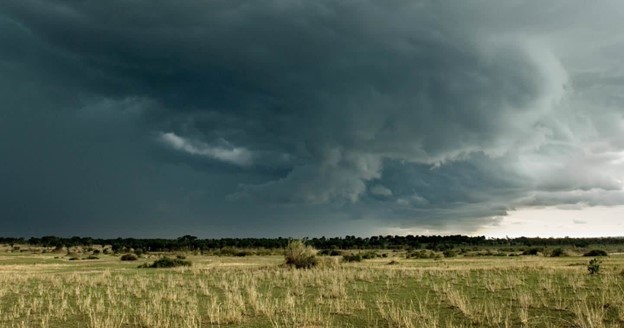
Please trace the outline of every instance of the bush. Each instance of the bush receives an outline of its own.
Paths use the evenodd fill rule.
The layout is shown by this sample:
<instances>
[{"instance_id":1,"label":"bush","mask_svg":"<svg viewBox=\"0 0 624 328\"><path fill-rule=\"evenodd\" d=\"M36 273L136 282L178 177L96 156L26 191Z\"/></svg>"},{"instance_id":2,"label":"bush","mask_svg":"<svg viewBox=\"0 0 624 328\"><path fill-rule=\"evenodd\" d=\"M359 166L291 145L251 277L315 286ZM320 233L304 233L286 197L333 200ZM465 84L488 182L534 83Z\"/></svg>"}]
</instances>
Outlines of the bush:
<instances>
[{"instance_id":1,"label":"bush","mask_svg":"<svg viewBox=\"0 0 624 328\"><path fill-rule=\"evenodd\" d=\"M606 251L602 250L594 249L596 250L592 250L584 254L583 256L590 257L604 256L608 256L608 254Z\"/></svg>"},{"instance_id":2,"label":"bush","mask_svg":"<svg viewBox=\"0 0 624 328\"><path fill-rule=\"evenodd\" d=\"M239 250L233 254L235 255L233 256L240 257L245 257L251 255L253 255L253 252L245 250Z\"/></svg>"},{"instance_id":3,"label":"bush","mask_svg":"<svg viewBox=\"0 0 624 328\"><path fill-rule=\"evenodd\" d=\"M444 257L448 258L457 256L457 252L453 250L445 250L443 253Z\"/></svg>"},{"instance_id":4,"label":"bush","mask_svg":"<svg viewBox=\"0 0 624 328\"><path fill-rule=\"evenodd\" d=\"M69 259L70 261L81 260L79 259L81 258L77 257L73 256L75 257L70 257Z\"/></svg>"},{"instance_id":5,"label":"bush","mask_svg":"<svg viewBox=\"0 0 624 328\"><path fill-rule=\"evenodd\" d=\"M121 261L134 261L138 260L138 257L136 255L132 254L125 254L120 257Z\"/></svg>"},{"instance_id":6,"label":"bush","mask_svg":"<svg viewBox=\"0 0 624 328\"><path fill-rule=\"evenodd\" d=\"M531 249L524 250L522 253L522 255L539 255L537 254L543 251L543 249L539 248L529 248Z\"/></svg>"},{"instance_id":7,"label":"bush","mask_svg":"<svg viewBox=\"0 0 624 328\"><path fill-rule=\"evenodd\" d=\"M304 242L300 240L291 240L288 244L285 250L285 261L286 265L293 266L296 268L312 268L318 264L318 260L316 256L317 252L314 248L304 244Z\"/></svg>"},{"instance_id":8,"label":"bush","mask_svg":"<svg viewBox=\"0 0 624 328\"><path fill-rule=\"evenodd\" d=\"M96 260L100 258L94 255L90 255L85 259L90 260Z\"/></svg>"},{"instance_id":9,"label":"bush","mask_svg":"<svg viewBox=\"0 0 624 328\"><path fill-rule=\"evenodd\" d=\"M338 256L342 255L342 252L338 250L334 249L323 249L325 250L321 250L318 254L324 256Z\"/></svg>"},{"instance_id":10,"label":"bush","mask_svg":"<svg viewBox=\"0 0 624 328\"><path fill-rule=\"evenodd\" d=\"M225 247L215 252L215 255L220 256L230 256L243 257L247 256L254 255L254 252L250 250L246 250L228 247Z\"/></svg>"},{"instance_id":11,"label":"bush","mask_svg":"<svg viewBox=\"0 0 624 328\"><path fill-rule=\"evenodd\" d=\"M187 261L180 259L176 258L174 259L166 257L157 260L151 264L149 266L147 263L140 266L138 267L141 268L165 268L182 267L186 266L187 267L192 265L191 261Z\"/></svg>"},{"instance_id":12,"label":"bush","mask_svg":"<svg viewBox=\"0 0 624 328\"><path fill-rule=\"evenodd\" d=\"M594 258L590 260L588 265L587 267L589 274L598 274L600 270L600 266L601 262L598 258Z\"/></svg>"},{"instance_id":13,"label":"bush","mask_svg":"<svg viewBox=\"0 0 624 328\"><path fill-rule=\"evenodd\" d=\"M361 254L345 254L342 259L344 263L345 262L361 262L363 258Z\"/></svg>"},{"instance_id":14,"label":"bush","mask_svg":"<svg viewBox=\"0 0 624 328\"><path fill-rule=\"evenodd\" d=\"M560 248L557 248L551 251L550 257L560 257L565 256L567 255L564 249Z\"/></svg>"}]
</instances>

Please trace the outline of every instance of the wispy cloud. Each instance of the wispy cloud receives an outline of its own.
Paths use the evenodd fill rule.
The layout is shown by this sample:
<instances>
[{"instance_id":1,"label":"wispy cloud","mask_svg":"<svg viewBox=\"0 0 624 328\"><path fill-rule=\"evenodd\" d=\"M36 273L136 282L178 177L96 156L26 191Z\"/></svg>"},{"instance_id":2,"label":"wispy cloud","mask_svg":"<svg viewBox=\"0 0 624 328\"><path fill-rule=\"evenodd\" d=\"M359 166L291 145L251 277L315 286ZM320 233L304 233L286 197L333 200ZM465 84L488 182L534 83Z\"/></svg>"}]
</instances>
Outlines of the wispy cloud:
<instances>
[{"instance_id":1,"label":"wispy cloud","mask_svg":"<svg viewBox=\"0 0 624 328\"><path fill-rule=\"evenodd\" d=\"M232 146L228 141L220 140L231 147L213 146L200 141L190 139L179 136L172 132L160 134L160 138L164 143L173 148L190 154L207 157L217 160L241 166L248 166L252 164L253 154L245 148Z\"/></svg>"}]
</instances>

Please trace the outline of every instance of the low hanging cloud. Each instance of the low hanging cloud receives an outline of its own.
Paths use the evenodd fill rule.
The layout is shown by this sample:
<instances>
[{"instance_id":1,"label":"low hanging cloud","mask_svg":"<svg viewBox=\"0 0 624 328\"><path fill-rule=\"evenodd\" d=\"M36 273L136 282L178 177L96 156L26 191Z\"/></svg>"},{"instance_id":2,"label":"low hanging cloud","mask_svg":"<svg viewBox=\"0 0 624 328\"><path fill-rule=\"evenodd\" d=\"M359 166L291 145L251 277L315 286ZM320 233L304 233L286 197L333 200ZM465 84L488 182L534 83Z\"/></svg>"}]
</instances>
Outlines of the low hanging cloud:
<instances>
[{"instance_id":1,"label":"low hanging cloud","mask_svg":"<svg viewBox=\"0 0 624 328\"><path fill-rule=\"evenodd\" d=\"M367 188L366 182L381 177L381 161L376 156L344 153L338 149L330 149L320 158L320 162L313 162L295 166L285 177L257 185L243 185L240 191L233 195L231 199L245 199L267 204L282 205L294 205L321 204L333 202L347 202L356 203Z\"/></svg>"},{"instance_id":2,"label":"low hanging cloud","mask_svg":"<svg viewBox=\"0 0 624 328\"><path fill-rule=\"evenodd\" d=\"M621 205L624 156L623 100L619 94L624 76L618 60L624 39L612 33L624 6L613 2L603 7L557 1L547 4L484 2L472 3L341 1L161 1L52 2L40 0L3 1L0 10L0 95L5 103L0 110L0 147L8 159L0 174L8 179L3 217L28 218L30 227L40 224L43 211L88 233L108 220L123 222L132 216L136 228L185 232L202 226L206 234L274 234L276 226L286 226L282 233L296 233L301 225L312 233L349 234L335 230L355 222L368 222L361 230L371 234L389 227L470 233L505 216L508 211L523 207ZM112 186L131 191L134 198L120 206ZM43 159L50 164L44 177L32 171ZM75 206L72 199L89 196L89 206ZM23 149L41 149L39 159ZM31 231L15 223L12 232ZM33 206L14 205L27 198ZM92 218L101 223L87 225L84 218ZM105 178L85 178L91 172ZM36 193L30 186L43 186Z\"/></svg>"}]
</instances>

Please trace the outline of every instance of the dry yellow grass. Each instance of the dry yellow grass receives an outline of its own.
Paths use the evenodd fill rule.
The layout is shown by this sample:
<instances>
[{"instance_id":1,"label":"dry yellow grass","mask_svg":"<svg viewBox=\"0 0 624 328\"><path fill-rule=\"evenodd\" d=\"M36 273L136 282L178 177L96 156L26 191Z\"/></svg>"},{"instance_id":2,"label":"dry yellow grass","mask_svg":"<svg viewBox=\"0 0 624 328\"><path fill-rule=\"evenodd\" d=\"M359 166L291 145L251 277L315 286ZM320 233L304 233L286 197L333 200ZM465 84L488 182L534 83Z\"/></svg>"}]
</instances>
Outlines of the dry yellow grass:
<instances>
[{"instance_id":1,"label":"dry yellow grass","mask_svg":"<svg viewBox=\"0 0 624 328\"><path fill-rule=\"evenodd\" d=\"M98 328L121 327L557 327L624 327L624 278L620 273L624 267L624 257L614 256L604 261L601 275L591 276L586 273L586 258L575 257L555 259L537 257L492 259L406 260L398 258L341 264L334 259L324 259L318 268L310 270L297 270L280 265L284 258L274 256L237 258L215 257L190 257L194 264L191 268L171 269L137 269L138 263L121 263L117 257L105 256L95 261L69 261L45 254L1 254L0 263L0 327L87 327ZM398 264L388 265L389 260L396 260Z\"/></svg>"}]
</instances>

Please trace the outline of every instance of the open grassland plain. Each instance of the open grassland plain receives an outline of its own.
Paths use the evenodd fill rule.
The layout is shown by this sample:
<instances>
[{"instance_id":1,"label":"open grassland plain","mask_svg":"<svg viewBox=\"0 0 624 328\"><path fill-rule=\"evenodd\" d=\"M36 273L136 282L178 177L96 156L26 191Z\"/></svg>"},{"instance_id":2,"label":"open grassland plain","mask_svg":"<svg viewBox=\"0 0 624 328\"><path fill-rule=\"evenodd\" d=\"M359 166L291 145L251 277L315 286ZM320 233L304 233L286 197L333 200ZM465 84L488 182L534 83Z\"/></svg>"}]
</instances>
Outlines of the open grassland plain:
<instances>
[{"instance_id":1,"label":"open grassland plain","mask_svg":"<svg viewBox=\"0 0 624 328\"><path fill-rule=\"evenodd\" d=\"M339 257L323 257L319 267L299 270L284 266L282 256L219 257L211 256L187 256L193 265L189 267L169 269L144 269L136 266L154 260L143 258L133 262L121 262L119 256L101 255L99 259L70 261L65 257L52 254L4 253L0 254L0 327L250 327L575 327L624 327L624 255L613 255L603 258L599 275L588 274L586 257L551 258L531 256L485 258L407 259L398 256L353 263L340 263Z\"/></svg>"}]
</instances>

